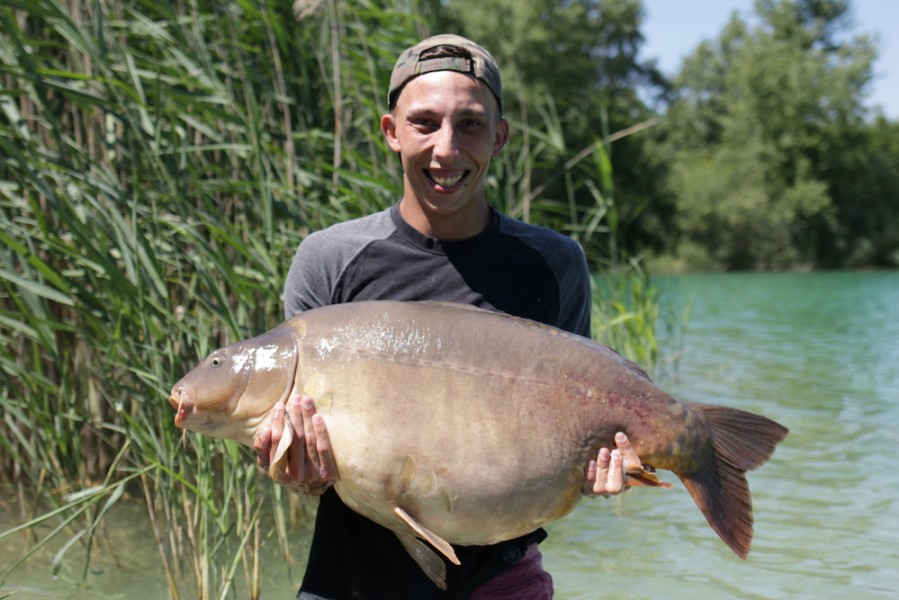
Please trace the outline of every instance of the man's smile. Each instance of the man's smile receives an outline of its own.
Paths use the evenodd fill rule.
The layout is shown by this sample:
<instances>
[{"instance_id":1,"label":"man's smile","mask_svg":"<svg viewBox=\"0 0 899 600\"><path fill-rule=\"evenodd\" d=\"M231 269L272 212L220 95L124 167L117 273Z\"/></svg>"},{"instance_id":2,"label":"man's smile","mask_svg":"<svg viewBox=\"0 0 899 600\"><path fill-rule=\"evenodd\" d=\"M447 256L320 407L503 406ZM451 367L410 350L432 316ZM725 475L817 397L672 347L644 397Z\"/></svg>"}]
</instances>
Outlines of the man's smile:
<instances>
[{"instance_id":1,"label":"man's smile","mask_svg":"<svg viewBox=\"0 0 899 600\"><path fill-rule=\"evenodd\" d=\"M425 169L424 172L427 178L440 187L445 189L449 189L454 187L461 183L468 175L470 171L439 171L431 169Z\"/></svg>"}]
</instances>

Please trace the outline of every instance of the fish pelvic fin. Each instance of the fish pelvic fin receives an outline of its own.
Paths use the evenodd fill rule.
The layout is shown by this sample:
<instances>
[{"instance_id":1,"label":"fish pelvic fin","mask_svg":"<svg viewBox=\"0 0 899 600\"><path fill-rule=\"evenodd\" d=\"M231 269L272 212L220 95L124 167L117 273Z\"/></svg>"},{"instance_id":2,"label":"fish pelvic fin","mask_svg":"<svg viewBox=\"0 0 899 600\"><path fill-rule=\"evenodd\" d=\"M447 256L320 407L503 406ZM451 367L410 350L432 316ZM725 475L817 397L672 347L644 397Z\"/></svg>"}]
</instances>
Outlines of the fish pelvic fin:
<instances>
[{"instance_id":1,"label":"fish pelvic fin","mask_svg":"<svg viewBox=\"0 0 899 600\"><path fill-rule=\"evenodd\" d=\"M413 529L418 536L426 540L455 565L460 565L461 563L457 557L453 548L448 542L438 535L434 533L420 524L405 511L399 507L395 507L394 512Z\"/></svg>"},{"instance_id":2,"label":"fish pelvic fin","mask_svg":"<svg viewBox=\"0 0 899 600\"><path fill-rule=\"evenodd\" d=\"M657 476L655 472L643 466L637 466L627 465L625 472L627 485L634 487L639 486L654 487L671 488L672 484L663 481Z\"/></svg>"},{"instance_id":3,"label":"fish pelvic fin","mask_svg":"<svg viewBox=\"0 0 899 600\"><path fill-rule=\"evenodd\" d=\"M446 565L436 553L421 540L411 534L403 533L405 534L397 533L397 537L408 553L415 561L432 582L441 590L447 590L446 577Z\"/></svg>"},{"instance_id":4,"label":"fish pelvic fin","mask_svg":"<svg viewBox=\"0 0 899 600\"><path fill-rule=\"evenodd\" d=\"M709 426L710 442L700 453L699 463L692 469L674 469L715 532L739 556L745 559L749 552L753 535L753 518L751 496L745 473L760 467L771 457L776 447L788 434L788 429L768 418L734 408L692 403L693 408L701 410Z\"/></svg>"},{"instance_id":5,"label":"fish pelvic fin","mask_svg":"<svg viewBox=\"0 0 899 600\"><path fill-rule=\"evenodd\" d=\"M422 538L428 542L456 566L461 564L452 547L448 542L419 523L400 507L394 507L394 513L410 526L413 532L405 533L397 533L397 537L410 555L430 579L442 590L446 590L446 565L437 553L418 538Z\"/></svg>"}]
</instances>

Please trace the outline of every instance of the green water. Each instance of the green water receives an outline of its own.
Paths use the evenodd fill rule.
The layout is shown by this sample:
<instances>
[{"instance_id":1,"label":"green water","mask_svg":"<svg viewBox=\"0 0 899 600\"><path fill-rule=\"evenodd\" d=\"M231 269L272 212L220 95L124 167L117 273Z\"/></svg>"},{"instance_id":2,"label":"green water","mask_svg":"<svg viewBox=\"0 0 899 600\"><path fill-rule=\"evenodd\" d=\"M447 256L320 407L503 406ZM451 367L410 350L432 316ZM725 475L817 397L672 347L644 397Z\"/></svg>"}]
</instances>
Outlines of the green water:
<instances>
[{"instance_id":1,"label":"green water","mask_svg":"<svg viewBox=\"0 0 899 600\"><path fill-rule=\"evenodd\" d=\"M756 537L748 561L739 560L713 533L675 476L663 471L663 478L676 484L673 490L635 489L617 499L584 501L571 515L549 527L550 538L542 547L560 599L795 599L850 598L856 600L899 597L899 471L893 463L899 449L899 272L881 273L748 274L684 276L657 279L664 315L676 316L693 306L687 331L661 341L667 353L681 356L656 374L658 384L681 399L727 405L760 412L787 425L792 432L768 465L750 475L756 518ZM140 504L120 510L109 524L106 547L98 549L85 581L75 547L55 578L50 575L53 551L42 552L10 577L0 592L14 592L13 598L167 598L165 582ZM262 586L264 598L292 598L300 578L308 526L297 526L296 560L290 572L269 539ZM8 538L0 546L0 567L25 544ZM239 584L235 598L248 597ZM10 525L0 514L0 531Z\"/></svg>"},{"instance_id":2,"label":"green water","mask_svg":"<svg viewBox=\"0 0 899 600\"><path fill-rule=\"evenodd\" d=\"M656 377L661 386L681 399L727 405L760 412L788 426L792 432L767 466L749 475L756 515L754 548L746 561L740 560L717 539L678 481L673 490L635 489L619 500L584 502L571 517L554 525L544 551L560 598L704 599L899 598L899 472L894 463L899 441L899 272L883 273L743 274L684 276L656 279L662 295L662 313L677 315L692 303L690 322L681 339L662 342L670 350L683 352L679 360ZM669 472L663 478L676 481Z\"/></svg>"}]
</instances>

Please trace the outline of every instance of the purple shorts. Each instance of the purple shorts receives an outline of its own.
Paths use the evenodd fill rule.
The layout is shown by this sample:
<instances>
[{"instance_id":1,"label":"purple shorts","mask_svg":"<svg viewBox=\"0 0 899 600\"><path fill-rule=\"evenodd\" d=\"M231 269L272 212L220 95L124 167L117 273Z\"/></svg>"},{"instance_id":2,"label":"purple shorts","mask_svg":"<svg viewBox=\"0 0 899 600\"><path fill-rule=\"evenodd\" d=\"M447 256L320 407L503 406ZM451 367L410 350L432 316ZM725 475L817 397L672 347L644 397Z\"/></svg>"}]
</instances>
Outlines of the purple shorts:
<instances>
[{"instance_id":1,"label":"purple shorts","mask_svg":"<svg viewBox=\"0 0 899 600\"><path fill-rule=\"evenodd\" d=\"M553 587L551 575L543 570L542 555L536 543L530 545L525 554L519 561L502 572L496 577L474 591L469 600L503 600L511 598L518 600L550 600L553 596Z\"/></svg>"}]
</instances>

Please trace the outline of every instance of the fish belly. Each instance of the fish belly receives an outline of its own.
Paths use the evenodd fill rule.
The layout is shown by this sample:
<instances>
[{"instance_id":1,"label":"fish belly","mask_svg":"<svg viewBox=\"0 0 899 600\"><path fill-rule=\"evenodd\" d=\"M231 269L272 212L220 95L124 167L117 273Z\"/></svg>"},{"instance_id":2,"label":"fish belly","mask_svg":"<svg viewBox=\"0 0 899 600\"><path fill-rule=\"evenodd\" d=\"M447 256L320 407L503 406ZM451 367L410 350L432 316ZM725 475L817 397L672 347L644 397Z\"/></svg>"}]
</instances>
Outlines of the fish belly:
<instances>
[{"instance_id":1,"label":"fish belly","mask_svg":"<svg viewBox=\"0 0 899 600\"><path fill-rule=\"evenodd\" d=\"M584 469L598 438L613 436L617 422L600 428L588 414L595 411L599 392L588 384L600 364L589 347L572 336L519 319L463 308L452 310L432 304L384 303L383 313L359 303L314 311L315 320L307 319L301 347L299 386L315 399L328 427L340 476L336 489L348 506L386 527L401 527L393 510L398 505L418 522L454 544L483 545L520 536L570 512L580 496Z\"/></svg>"}]
</instances>

